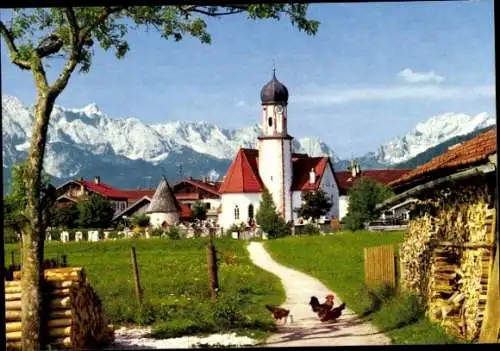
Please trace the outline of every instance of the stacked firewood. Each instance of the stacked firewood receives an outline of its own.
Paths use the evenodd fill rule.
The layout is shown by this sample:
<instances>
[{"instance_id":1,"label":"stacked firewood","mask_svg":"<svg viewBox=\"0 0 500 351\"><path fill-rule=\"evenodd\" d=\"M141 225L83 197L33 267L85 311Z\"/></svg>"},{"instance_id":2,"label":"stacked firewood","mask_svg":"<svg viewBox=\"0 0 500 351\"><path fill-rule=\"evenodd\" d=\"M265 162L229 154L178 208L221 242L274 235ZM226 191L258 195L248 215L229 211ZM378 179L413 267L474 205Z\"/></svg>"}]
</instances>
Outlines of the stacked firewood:
<instances>
[{"instance_id":1,"label":"stacked firewood","mask_svg":"<svg viewBox=\"0 0 500 351\"><path fill-rule=\"evenodd\" d=\"M43 331L42 340L45 345L58 348L83 348L99 346L110 340L111 334L106 326L100 300L86 279L82 268L70 267L44 270L43 293L44 297L42 309L43 313L42 329ZM20 271L15 271L14 280L5 282L6 311L6 338L8 350L17 350L22 348L21 291Z\"/></svg>"},{"instance_id":2,"label":"stacked firewood","mask_svg":"<svg viewBox=\"0 0 500 351\"><path fill-rule=\"evenodd\" d=\"M452 334L468 340L473 340L477 338L480 330L486 303L489 271L491 267L491 256L495 246L495 210L492 206L492 200L485 186L476 185L456 186L431 193L421 198L417 205L416 217L410 221L408 230L400 250L401 276L401 287L405 290L420 295L427 304L427 311L430 319L440 323Z\"/></svg>"},{"instance_id":3,"label":"stacked firewood","mask_svg":"<svg viewBox=\"0 0 500 351\"><path fill-rule=\"evenodd\" d=\"M408 230L405 236L404 242L400 246L400 256L401 272L400 281L403 289L420 295L425 295L426 293L428 270L430 266L430 260L432 252L431 240L435 233L434 222L432 216L426 215L411 221L410 221Z\"/></svg>"}]
</instances>

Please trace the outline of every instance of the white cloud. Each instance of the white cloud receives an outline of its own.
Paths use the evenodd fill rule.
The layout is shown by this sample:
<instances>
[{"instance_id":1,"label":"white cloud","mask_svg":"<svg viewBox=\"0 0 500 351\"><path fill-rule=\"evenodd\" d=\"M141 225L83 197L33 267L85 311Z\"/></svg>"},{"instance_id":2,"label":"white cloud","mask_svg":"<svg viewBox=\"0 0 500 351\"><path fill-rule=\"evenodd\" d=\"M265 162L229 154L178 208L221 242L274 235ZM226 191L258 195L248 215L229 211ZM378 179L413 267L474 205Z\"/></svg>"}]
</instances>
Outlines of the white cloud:
<instances>
[{"instance_id":1,"label":"white cloud","mask_svg":"<svg viewBox=\"0 0 500 351\"><path fill-rule=\"evenodd\" d=\"M370 88L342 89L334 88L314 89L316 90L303 94L293 95L289 98L295 103L303 103L321 105L330 105L346 103L357 101L388 101L405 99L410 100L420 99L431 100L460 99L473 99L482 97L491 98L495 98L495 87L491 85L468 87L447 87L426 85L424 86L398 86L392 87Z\"/></svg>"},{"instance_id":2,"label":"white cloud","mask_svg":"<svg viewBox=\"0 0 500 351\"><path fill-rule=\"evenodd\" d=\"M408 68L404 69L398 73L398 75L408 82L413 83L430 82L434 81L435 82L440 83L445 80L445 77L437 75L432 71L426 72L415 72Z\"/></svg>"},{"instance_id":3,"label":"white cloud","mask_svg":"<svg viewBox=\"0 0 500 351\"><path fill-rule=\"evenodd\" d=\"M242 100L236 102L236 106L241 107L245 106L246 104L246 102Z\"/></svg>"}]
</instances>

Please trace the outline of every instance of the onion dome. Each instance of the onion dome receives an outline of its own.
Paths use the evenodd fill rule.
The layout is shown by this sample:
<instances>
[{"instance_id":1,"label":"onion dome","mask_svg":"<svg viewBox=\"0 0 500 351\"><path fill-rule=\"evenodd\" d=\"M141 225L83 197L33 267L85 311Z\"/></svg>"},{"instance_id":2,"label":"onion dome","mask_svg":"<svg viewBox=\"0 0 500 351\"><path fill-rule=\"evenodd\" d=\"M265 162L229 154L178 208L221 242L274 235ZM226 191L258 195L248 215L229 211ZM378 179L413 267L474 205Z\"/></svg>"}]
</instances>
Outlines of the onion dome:
<instances>
[{"instance_id":1,"label":"onion dome","mask_svg":"<svg viewBox=\"0 0 500 351\"><path fill-rule=\"evenodd\" d=\"M273 76L272 80L267 83L261 90L261 97L262 105L276 104L287 105L289 95L288 90L285 85L278 81L275 74L275 70L273 70Z\"/></svg>"}]
</instances>

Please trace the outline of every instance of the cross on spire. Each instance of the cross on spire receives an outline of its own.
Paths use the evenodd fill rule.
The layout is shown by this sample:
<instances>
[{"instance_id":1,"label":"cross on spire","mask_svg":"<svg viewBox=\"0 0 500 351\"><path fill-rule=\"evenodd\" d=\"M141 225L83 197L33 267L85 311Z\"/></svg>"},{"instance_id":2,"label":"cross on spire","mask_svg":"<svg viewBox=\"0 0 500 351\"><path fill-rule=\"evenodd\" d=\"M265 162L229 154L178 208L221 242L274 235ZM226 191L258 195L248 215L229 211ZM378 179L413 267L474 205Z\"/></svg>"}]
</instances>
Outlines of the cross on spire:
<instances>
[{"instance_id":1,"label":"cross on spire","mask_svg":"<svg viewBox=\"0 0 500 351\"><path fill-rule=\"evenodd\" d=\"M276 68L276 61L277 60L273 59L273 75L275 78Z\"/></svg>"}]
</instances>

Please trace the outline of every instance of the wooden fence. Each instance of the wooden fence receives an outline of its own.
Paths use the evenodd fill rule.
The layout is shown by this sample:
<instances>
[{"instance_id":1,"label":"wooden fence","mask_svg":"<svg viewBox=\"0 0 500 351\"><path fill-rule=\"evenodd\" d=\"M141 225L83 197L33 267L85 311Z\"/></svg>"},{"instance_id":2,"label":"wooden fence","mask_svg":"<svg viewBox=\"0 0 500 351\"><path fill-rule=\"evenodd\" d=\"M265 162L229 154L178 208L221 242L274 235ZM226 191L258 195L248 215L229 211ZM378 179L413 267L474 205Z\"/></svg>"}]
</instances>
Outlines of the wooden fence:
<instances>
[{"instance_id":1,"label":"wooden fence","mask_svg":"<svg viewBox=\"0 0 500 351\"><path fill-rule=\"evenodd\" d=\"M364 250L365 283L369 286L372 285L388 285L392 287L396 287L396 258L393 245L383 245L374 247L366 248Z\"/></svg>"}]
</instances>

